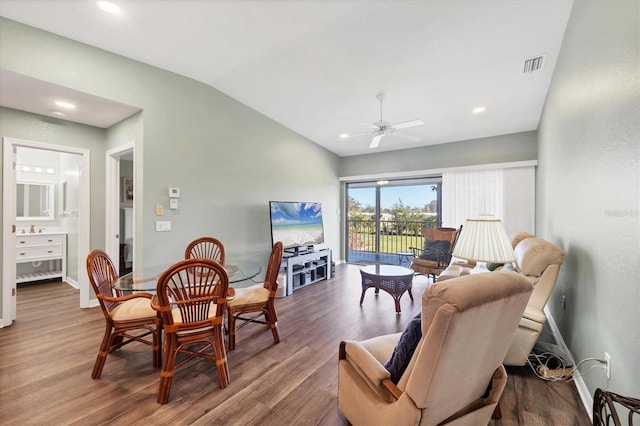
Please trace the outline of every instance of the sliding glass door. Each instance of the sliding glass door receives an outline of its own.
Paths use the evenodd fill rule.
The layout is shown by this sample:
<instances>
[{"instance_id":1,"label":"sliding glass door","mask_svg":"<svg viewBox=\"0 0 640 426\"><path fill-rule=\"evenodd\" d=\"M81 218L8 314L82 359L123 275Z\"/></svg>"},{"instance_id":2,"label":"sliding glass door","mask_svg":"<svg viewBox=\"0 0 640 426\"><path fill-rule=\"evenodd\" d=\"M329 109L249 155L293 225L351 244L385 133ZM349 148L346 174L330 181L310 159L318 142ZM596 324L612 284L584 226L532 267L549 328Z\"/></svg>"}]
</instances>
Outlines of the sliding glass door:
<instances>
[{"instance_id":1,"label":"sliding glass door","mask_svg":"<svg viewBox=\"0 0 640 426\"><path fill-rule=\"evenodd\" d=\"M346 187L347 205L346 232L346 250L348 262L365 262L398 263L399 259L398 252L410 251L410 247L422 247L422 227L439 227L441 223L441 177L410 179L348 183Z\"/></svg>"}]
</instances>

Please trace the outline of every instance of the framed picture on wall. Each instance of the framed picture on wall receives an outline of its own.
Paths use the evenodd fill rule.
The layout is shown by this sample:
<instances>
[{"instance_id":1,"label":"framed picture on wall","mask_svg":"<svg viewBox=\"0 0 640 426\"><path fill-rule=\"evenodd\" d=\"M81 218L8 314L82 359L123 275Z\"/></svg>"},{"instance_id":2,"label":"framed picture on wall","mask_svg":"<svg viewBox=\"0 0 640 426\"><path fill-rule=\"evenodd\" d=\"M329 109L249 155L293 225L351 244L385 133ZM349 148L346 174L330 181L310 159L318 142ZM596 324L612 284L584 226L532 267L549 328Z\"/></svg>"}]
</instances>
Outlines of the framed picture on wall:
<instances>
[{"instance_id":1,"label":"framed picture on wall","mask_svg":"<svg viewBox=\"0 0 640 426\"><path fill-rule=\"evenodd\" d=\"M122 198L123 202L132 202L133 200L134 195L133 178L128 177L130 178L125 177L123 180Z\"/></svg>"}]
</instances>

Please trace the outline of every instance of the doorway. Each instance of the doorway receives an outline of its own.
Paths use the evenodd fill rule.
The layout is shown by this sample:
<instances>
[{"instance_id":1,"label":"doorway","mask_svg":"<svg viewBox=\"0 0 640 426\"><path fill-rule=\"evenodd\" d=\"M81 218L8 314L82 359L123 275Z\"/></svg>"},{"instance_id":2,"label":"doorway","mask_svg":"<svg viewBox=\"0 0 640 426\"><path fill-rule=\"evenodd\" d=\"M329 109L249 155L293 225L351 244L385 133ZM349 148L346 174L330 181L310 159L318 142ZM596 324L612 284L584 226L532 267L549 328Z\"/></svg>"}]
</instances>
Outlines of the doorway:
<instances>
[{"instance_id":1,"label":"doorway","mask_svg":"<svg viewBox=\"0 0 640 426\"><path fill-rule=\"evenodd\" d=\"M73 259L66 255L67 265L64 272L63 281L69 281L80 289L79 307L89 307L89 285L81 259L88 253L90 241L89 189L90 185L90 163L88 150L5 137L3 143L3 223L6 229L3 233L2 285L3 305L0 327L8 326L16 319L17 267L16 232L26 226L34 225L34 231L46 233L48 225L52 225L49 230L65 228L65 240L71 250L65 250L65 255L69 252L73 253ZM51 209L55 218L51 221L37 221L32 217L25 222L17 220L17 178L19 165L23 167L20 176L29 176L28 180L44 180L42 176L38 177L25 169L33 167L33 173L42 173L46 175L57 175L56 181L51 183L52 191L51 204L46 208L47 215ZM39 161L48 156L56 156L60 159L56 166L46 167ZM56 167L60 168L59 173L54 172ZM23 161L23 159L35 159L34 161Z\"/></svg>"},{"instance_id":2,"label":"doorway","mask_svg":"<svg viewBox=\"0 0 640 426\"><path fill-rule=\"evenodd\" d=\"M111 149L106 152L106 232L105 236L106 246L106 251L113 260L120 276L131 271L134 262L135 250L135 217L134 202L135 190L134 143L130 142Z\"/></svg>"}]
</instances>

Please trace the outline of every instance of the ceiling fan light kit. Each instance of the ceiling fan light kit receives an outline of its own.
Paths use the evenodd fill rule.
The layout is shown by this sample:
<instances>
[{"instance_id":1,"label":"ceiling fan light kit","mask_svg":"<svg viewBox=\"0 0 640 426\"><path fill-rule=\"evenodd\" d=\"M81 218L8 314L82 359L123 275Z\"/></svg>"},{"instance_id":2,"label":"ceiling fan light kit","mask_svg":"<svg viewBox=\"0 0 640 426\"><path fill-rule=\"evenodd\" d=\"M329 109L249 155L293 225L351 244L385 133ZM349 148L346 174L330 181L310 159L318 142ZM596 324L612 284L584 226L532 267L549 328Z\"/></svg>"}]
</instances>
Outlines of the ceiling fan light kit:
<instances>
[{"instance_id":1,"label":"ceiling fan light kit","mask_svg":"<svg viewBox=\"0 0 640 426\"><path fill-rule=\"evenodd\" d=\"M393 125L388 122L383 120L382 115L382 103L387 96L383 93L379 93L376 97L380 103L380 119L377 121L371 124L372 129L368 132L360 133L351 135L345 134L340 135L340 139L345 139L365 135L373 135L369 148L374 148L378 147L381 141L384 136L393 134L398 137L414 141L419 141L421 138L417 136L396 131L399 129L404 129L424 125L424 121L418 119L400 123Z\"/></svg>"}]
</instances>

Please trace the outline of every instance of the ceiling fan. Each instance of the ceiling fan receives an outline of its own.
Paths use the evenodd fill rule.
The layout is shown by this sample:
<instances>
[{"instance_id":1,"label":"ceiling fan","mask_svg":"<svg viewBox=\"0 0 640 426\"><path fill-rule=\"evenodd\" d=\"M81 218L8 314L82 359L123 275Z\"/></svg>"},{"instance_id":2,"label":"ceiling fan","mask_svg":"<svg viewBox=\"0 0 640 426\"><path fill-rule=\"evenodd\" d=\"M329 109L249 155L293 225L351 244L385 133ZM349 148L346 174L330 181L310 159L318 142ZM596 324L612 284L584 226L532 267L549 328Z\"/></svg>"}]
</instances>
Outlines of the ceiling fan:
<instances>
[{"instance_id":1,"label":"ceiling fan","mask_svg":"<svg viewBox=\"0 0 640 426\"><path fill-rule=\"evenodd\" d=\"M371 124L371 130L367 132L359 133L351 135L341 135L341 138L345 139L365 135L373 135L369 148L376 148L384 136L393 134L395 136L409 140L416 141L420 140L420 137L402 132L398 132L398 130L412 127L424 125L424 121L419 119L396 124L392 125L388 122L382 119L382 103L386 97L385 93L381 93L376 96L380 103L380 119L377 121Z\"/></svg>"}]
</instances>

